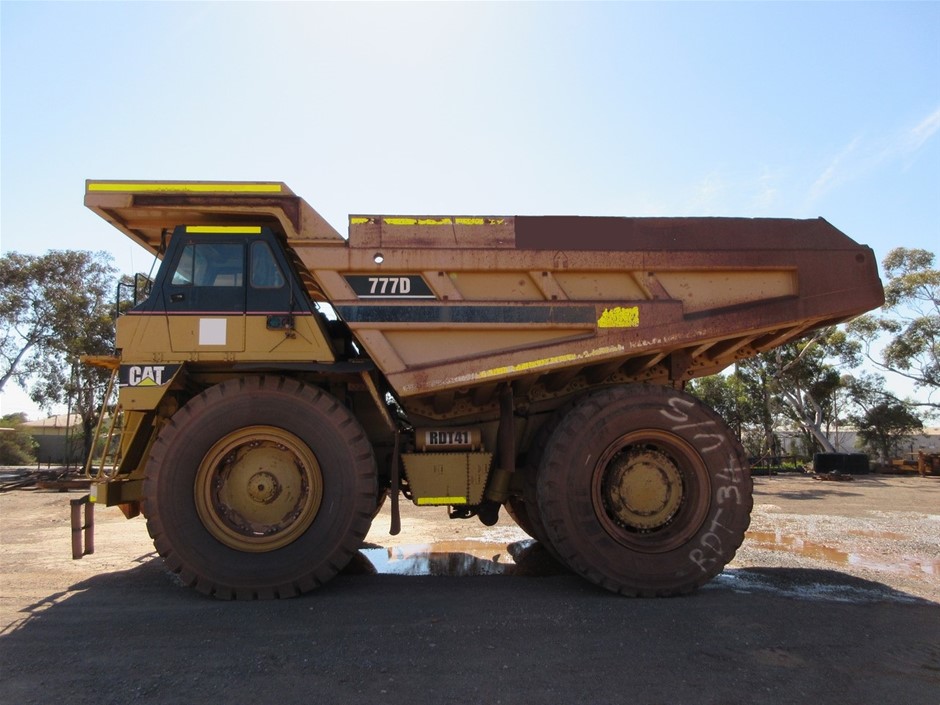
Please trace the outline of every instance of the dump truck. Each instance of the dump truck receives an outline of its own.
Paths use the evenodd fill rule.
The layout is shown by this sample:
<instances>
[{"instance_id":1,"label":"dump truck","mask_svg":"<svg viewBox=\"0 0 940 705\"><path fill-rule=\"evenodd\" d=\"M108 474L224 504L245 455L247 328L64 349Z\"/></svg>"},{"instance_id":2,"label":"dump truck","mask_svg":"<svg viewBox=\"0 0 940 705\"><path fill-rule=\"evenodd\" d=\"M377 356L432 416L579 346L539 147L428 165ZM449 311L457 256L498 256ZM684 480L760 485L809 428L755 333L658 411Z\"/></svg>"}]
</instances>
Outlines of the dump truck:
<instances>
[{"instance_id":1,"label":"dump truck","mask_svg":"<svg viewBox=\"0 0 940 705\"><path fill-rule=\"evenodd\" d=\"M720 572L742 543L752 506L752 483L742 445L716 412L682 390L687 382L882 305L883 291L873 254L822 219L666 218L542 216L422 216L350 215L346 238L283 182L86 181L85 205L162 260L145 296L116 321L116 354L87 361L111 370L115 401L107 405L104 458L89 462L93 502L144 515L157 552L186 585L221 599L256 599L294 596L314 589L341 571L356 553L384 502L390 502L390 533L400 532L399 498L420 506L445 507L451 518L495 523L502 509L570 570L609 590L637 597L690 593Z\"/></svg>"}]
</instances>

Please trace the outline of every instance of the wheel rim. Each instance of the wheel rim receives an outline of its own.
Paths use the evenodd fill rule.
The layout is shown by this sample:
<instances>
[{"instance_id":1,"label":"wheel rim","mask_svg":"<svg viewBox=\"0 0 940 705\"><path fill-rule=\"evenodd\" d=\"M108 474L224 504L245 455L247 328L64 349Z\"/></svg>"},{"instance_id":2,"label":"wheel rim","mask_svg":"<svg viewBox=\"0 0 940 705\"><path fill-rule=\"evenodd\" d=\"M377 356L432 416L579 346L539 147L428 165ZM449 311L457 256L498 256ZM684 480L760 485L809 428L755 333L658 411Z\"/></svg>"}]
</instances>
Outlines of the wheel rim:
<instances>
[{"instance_id":1,"label":"wheel rim","mask_svg":"<svg viewBox=\"0 0 940 705\"><path fill-rule=\"evenodd\" d=\"M606 532L619 543L632 549L650 553L666 552L684 544L699 530L707 514L710 491L709 473L699 453L687 442L671 433L653 428L624 435L608 446L596 463L592 479L592 491L595 514Z\"/></svg>"},{"instance_id":2,"label":"wheel rim","mask_svg":"<svg viewBox=\"0 0 940 705\"><path fill-rule=\"evenodd\" d=\"M194 496L199 517L209 532L222 543L236 550L252 552L274 551L287 545L307 531L317 514L323 495L322 473L316 458L305 443L293 434L282 429L266 426L250 426L228 434L212 446L201 462L196 476Z\"/></svg>"}]
</instances>

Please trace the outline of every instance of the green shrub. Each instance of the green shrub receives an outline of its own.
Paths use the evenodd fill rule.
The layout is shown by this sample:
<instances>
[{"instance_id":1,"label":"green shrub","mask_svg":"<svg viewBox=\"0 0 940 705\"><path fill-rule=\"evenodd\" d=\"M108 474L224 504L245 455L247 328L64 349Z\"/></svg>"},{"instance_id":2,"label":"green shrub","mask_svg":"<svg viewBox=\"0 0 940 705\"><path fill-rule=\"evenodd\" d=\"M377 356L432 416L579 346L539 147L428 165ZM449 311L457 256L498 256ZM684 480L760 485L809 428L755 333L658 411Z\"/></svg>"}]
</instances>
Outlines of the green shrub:
<instances>
[{"instance_id":1,"label":"green shrub","mask_svg":"<svg viewBox=\"0 0 940 705\"><path fill-rule=\"evenodd\" d=\"M35 453L37 445L30 435L14 428L27 419L24 413L6 415L0 418L0 465L31 465L36 461Z\"/></svg>"}]
</instances>

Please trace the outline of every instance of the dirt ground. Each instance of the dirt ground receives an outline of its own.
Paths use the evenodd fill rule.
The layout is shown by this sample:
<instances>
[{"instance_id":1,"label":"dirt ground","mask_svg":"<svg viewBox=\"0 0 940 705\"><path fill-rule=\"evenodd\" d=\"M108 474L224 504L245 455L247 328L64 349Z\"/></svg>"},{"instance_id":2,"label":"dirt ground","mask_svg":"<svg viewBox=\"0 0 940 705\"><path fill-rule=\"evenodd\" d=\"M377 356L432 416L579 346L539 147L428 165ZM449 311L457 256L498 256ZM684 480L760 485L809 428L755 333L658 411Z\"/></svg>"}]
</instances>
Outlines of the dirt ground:
<instances>
[{"instance_id":1,"label":"dirt ground","mask_svg":"<svg viewBox=\"0 0 940 705\"><path fill-rule=\"evenodd\" d=\"M315 593L294 600L225 604L181 587L155 556L142 518L127 521L116 508L96 510L96 553L76 561L70 558L69 500L81 492L15 491L0 494L0 703L315 703L535 703L558 702L609 703L940 703L940 478L872 475L845 482L824 482L795 475L755 478L755 507L748 536L734 561L712 583L689 597L653 600L623 598L596 588L557 565L505 516L495 527L447 519L442 508L416 508L403 501L403 532L397 537L388 536L388 506L376 519L361 555L346 571Z\"/></svg>"}]
</instances>

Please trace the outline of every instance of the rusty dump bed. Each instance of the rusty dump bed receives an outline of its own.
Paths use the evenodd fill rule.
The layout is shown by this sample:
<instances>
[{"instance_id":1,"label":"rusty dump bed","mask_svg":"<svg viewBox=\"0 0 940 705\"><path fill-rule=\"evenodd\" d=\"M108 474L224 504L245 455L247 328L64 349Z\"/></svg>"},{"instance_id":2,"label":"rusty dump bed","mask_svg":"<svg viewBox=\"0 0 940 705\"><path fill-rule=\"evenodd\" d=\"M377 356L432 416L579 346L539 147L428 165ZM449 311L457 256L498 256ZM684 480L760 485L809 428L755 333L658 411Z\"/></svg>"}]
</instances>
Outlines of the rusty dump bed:
<instances>
[{"instance_id":1,"label":"rusty dump bed","mask_svg":"<svg viewBox=\"0 0 940 705\"><path fill-rule=\"evenodd\" d=\"M412 412L440 418L464 414L493 401L497 384L509 380L532 400L556 398L595 384L635 381L674 383L716 372L734 362L779 345L820 327L842 321L883 304L883 293L872 249L859 245L823 219L653 218L526 216L351 216L346 241L302 199L280 183L124 182L89 181L85 204L154 253L176 225L268 224L280 233L306 270L300 272L313 299L328 301Z\"/></svg>"}]
</instances>

